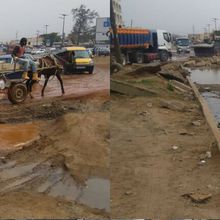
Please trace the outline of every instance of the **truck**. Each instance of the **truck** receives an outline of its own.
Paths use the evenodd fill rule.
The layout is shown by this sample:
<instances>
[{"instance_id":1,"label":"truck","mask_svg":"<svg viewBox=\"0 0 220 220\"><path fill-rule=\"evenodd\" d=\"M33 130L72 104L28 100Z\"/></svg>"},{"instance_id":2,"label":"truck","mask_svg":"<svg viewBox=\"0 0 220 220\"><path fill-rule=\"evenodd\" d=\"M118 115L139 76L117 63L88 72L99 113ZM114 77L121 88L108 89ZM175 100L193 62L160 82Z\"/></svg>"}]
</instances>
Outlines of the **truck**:
<instances>
[{"instance_id":1,"label":"truck","mask_svg":"<svg viewBox=\"0 0 220 220\"><path fill-rule=\"evenodd\" d=\"M172 57L171 49L172 47L171 38L172 38L170 33L164 30L154 30L135 28L117 28L117 32L123 60L123 64L131 63L139 63L137 64L146 63L156 60L160 60L163 62L167 61L168 59ZM111 50L114 55L114 46L112 32L111 35Z\"/></svg>"},{"instance_id":2,"label":"truck","mask_svg":"<svg viewBox=\"0 0 220 220\"><path fill-rule=\"evenodd\" d=\"M176 38L176 49L178 54L183 53L190 53L191 49L190 48L190 42L189 38L185 37L179 37L181 38Z\"/></svg>"}]
</instances>

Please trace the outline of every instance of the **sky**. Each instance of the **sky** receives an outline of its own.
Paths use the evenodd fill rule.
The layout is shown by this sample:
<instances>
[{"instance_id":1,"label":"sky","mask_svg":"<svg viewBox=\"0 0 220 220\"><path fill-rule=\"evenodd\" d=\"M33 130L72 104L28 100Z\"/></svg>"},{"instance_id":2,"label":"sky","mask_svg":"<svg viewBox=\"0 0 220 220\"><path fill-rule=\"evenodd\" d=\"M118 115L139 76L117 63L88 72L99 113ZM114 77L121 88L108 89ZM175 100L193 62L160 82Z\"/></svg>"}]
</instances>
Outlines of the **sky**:
<instances>
[{"instance_id":1,"label":"sky","mask_svg":"<svg viewBox=\"0 0 220 220\"><path fill-rule=\"evenodd\" d=\"M3 42L16 39L16 31L18 40L22 37L35 37L38 30L40 31L40 34L44 34L46 31L45 25L49 25L47 33L53 32L57 32L61 34L62 30L62 24L63 20L59 18L61 14L69 14L66 18L65 31L66 34L70 33L72 29L73 25L73 21L71 11L74 8L78 8L81 4L85 4L89 9L98 11L100 17L108 17L110 13L110 0L0 0L1 5L0 10L0 41L4 41Z\"/></svg>"},{"instance_id":2,"label":"sky","mask_svg":"<svg viewBox=\"0 0 220 220\"><path fill-rule=\"evenodd\" d=\"M164 29L172 33L179 34L184 34L193 33L193 25L194 27L195 33L201 33L205 31L204 29L207 28L207 32L209 30L208 25L209 23L211 25L210 30L214 29L215 24L212 18L216 18L220 19L220 0L121 0L122 2L123 18L126 26L130 26L132 18L133 22L133 26L146 28L153 29ZM217 23L218 28L220 28L220 20L218 20Z\"/></svg>"}]
</instances>

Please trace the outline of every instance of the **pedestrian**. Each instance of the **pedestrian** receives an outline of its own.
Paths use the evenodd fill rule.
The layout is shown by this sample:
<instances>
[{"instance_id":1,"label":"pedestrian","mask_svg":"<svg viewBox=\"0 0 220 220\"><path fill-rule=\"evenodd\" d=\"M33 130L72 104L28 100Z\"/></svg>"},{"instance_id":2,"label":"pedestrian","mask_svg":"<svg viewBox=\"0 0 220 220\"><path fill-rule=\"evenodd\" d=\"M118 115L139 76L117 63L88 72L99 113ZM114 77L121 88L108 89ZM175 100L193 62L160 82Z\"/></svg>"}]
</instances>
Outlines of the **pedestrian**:
<instances>
[{"instance_id":1,"label":"pedestrian","mask_svg":"<svg viewBox=\"0 0 220 220\"><path fill-rule=\"evenodd\" d=\"M38 75L35 62L29 59L25 58L24 54L25 52L25 48L27 44L27 38L22 38L20 41L20 45L15 47L13 50L12 55L15 61L23 67L23 71L22 78L26 80L30 79L29 78L28 75L28 71L29 67L31 67L31 71L33 75L32 80L36 81L40 81L40 77L39 79Z\"/></svg>"}]
</instances>

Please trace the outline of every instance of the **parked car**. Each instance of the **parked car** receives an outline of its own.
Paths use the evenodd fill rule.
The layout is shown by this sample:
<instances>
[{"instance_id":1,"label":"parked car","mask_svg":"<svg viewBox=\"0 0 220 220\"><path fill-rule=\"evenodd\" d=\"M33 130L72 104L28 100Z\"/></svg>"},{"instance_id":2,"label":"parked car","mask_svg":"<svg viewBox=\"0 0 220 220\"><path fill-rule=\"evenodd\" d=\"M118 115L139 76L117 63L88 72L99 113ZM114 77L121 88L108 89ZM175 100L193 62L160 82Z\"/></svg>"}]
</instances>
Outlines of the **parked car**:
<instances>
[{"instance_id":1,"label":"parked car","mask_svg":"<svg viewBox=\"0 0 220 220\"><path fill-rule=\"evenodd\" d=\"M109 56L110 54L110 49L109 48L101 47L99 48L98 48L96 53L97 53L98 56Z\"/></svg>"},{"instance_id":2,"label":"parked car","mask_svg":"<svg viewBox=\"0 0 220 220\"><path fill-rule=\"evenodd\" d=\"M31 53L31 54L36 55L45 54L46 53L46 49L33 49Z\"/></svg>"},{"instance_id":3,"label":"parked car","mask_svg":"<svg viewBox=\"0 0 220 220\"><path fill-rule=\"evenodd\" d=\"M11 54L7 54L5 55L1 55L0 57L0 61L2 61L6 63L13 64L13 60Z\"/></svg>"}]
</instances>

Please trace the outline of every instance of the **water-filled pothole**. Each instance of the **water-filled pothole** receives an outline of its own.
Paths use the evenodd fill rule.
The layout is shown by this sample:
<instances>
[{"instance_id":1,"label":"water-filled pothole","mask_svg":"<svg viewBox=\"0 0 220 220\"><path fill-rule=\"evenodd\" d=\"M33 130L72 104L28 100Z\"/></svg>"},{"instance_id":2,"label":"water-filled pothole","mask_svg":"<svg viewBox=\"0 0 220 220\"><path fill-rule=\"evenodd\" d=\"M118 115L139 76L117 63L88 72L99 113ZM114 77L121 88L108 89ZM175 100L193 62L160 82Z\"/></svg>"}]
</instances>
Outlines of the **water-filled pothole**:
<instances>
[{"instance_id":1,"label":"water-filled pothole","mask_svg":"<svg viewBox=\"0 0 220 220\"><path fill-rule=\"evenodd\" d=\"M22 190L27 191L29 190L33 192L43 193L49 195L53 197L61 197L69 201L74 202L80 203L92 208L103 209L110 212L110 182L108 179L96 177L91 177L86 181L84 185L80 185L76 182L68 171L63 166L53 167L51 161L38 162L29 164L20 165L13 161L0 166L0 185L1 189L0 192L3 193L10 191Z\"/></svg>"},{"instance_id":2,"label":"water-filled pothole","mask_svg":"<svg viewBox=\"0 0 220 220\"><path fill-rule=\"evenodd\" d=\"M39 139L39 126L33 123L27 123L25 124L0 124L0 141L1 139L0 146L0 150L12 150L20 147L26 144L30 143L35 140Z\"/></svg>"}]
</instances>

